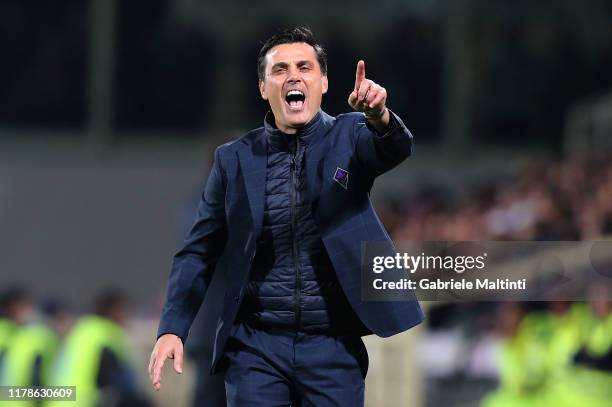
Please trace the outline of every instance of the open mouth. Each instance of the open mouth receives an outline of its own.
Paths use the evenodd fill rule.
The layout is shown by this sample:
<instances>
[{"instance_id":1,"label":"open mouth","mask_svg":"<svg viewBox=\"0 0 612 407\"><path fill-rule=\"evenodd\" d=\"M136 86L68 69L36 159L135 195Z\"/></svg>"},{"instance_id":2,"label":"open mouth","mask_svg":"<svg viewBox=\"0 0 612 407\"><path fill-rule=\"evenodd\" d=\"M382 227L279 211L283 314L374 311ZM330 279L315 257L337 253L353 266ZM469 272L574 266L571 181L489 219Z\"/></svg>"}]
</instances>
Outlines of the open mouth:
<instances>
[{"instance_id":1,"label":"open mouth","mask_svg":"<svg viewBox=\"0 0 612 407\"><path fill-rule=\"evenodd\" d=\"M303 92L298 90L289 90L286 95L285 100L289 107L293 111L298 111L303 109L305 100L305 96Z\"/></svg>"}]
</instances>

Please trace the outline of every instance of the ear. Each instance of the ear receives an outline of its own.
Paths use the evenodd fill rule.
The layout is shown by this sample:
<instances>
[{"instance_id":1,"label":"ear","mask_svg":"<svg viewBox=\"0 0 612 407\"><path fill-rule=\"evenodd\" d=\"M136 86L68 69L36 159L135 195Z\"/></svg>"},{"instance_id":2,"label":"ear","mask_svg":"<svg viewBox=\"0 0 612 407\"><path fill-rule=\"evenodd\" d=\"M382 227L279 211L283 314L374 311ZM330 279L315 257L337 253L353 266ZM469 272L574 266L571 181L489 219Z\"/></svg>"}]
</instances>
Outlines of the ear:
<instances>
[{"instance_id":1,"label":"ear","mask_svg":"<svg viewBox=\"0 0 612 407\"><path fill-rule=\"evenodd\" d=\"M322 94L326 94L328 90L328 79L327 75L323 75L322 78Z\"/></svg>"},{"instance_id":2,"label":"ear","mask_svg":"<svg viewBox=\"0 0 612 407\"><path fill-rule=\"evenodd\" d=\"M260 80L259 83L259 89L261 96L263 100L268 100L268 99L265 88L265 82Z\"/></svg>"}]
</instances>

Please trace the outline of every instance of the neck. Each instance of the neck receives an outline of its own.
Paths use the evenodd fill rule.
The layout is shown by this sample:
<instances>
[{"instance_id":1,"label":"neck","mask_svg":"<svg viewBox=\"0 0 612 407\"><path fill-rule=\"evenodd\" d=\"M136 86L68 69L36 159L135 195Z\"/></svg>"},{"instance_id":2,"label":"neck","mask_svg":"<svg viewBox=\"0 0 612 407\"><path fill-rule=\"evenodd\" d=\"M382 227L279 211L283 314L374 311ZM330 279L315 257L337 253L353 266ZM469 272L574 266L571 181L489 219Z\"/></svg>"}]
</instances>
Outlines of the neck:
<instances>
[{"instance_id":1,"label":"neck","mask_svg":"<svg viewBox=\"0 0 612 407\"><path fill-rule=\"evenodd\" d=\"M291 127L281 124L277 121L275 119L275 124L277 128L278 129L282 132L286 134L296 134L298 130L298 128Z\"/></svg>"},{"instance_id":2,"label":"neck","mask_svg":"<svg viewBox=\"0 0 612 407\"><path fill-rule=\"evenodd\" d=\"M276 116L274 116L274 123L277 129L286 134L292 135L297 133L302 129L306 127L313 122L319 112L320 108L312 117L308 119L308 120L304 125L297 127L293 127L287 124L279 123L279 122L276 118Z\"/></svg>"},{"instance_id":3,"label":"neck","mask_svg":"<svg viewBox=\"0 0 612 407\"><path fill-rule=\"evenodd\" d=\"M308 122L302 126L291 126L286 123L280 123L275 117L272 111L268 111L264 120L264 125L267 131L274 134L276 132L292 136L300 136L300 137L311 134L318 126L317 125L320 121L322 112L320 109Z\"/></svg>"}]
</instances>

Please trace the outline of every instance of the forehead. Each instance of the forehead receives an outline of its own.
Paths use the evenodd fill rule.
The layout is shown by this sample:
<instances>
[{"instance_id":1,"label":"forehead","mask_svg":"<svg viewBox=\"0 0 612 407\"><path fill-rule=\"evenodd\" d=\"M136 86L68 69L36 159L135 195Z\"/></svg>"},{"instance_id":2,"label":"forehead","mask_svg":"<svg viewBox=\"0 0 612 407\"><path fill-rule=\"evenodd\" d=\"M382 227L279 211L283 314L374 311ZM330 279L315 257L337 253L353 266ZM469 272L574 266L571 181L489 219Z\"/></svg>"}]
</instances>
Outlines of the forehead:
<instances>
[{"instance_id":1,"label":"forehead","mask_svg":"<svg viewBox=\"0 0 612 407\"><path fill-rule=\"evenodd\" d=\"M269 67L275 63L284 62L288 63L308 60L313 61L317 61L316 53L313 47L306 43L290 43L288 44L280 44L270 49L266 55L266 66Z\"/></svg>"}]
</instances>

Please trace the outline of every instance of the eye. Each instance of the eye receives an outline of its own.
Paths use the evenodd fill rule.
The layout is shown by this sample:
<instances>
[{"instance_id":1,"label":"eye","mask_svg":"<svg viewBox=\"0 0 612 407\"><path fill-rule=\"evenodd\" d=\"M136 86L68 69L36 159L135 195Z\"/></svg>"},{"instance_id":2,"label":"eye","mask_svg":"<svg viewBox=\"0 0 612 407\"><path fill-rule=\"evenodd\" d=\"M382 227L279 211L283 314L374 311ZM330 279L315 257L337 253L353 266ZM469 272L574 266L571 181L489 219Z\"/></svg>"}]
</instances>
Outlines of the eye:
<instances>
[{"instance_id":1,"label":"eye","mask_svg":"<svg viewBox=\"0 0 612 407\"><path fill-rule=\"evenodd\" d=\"M309 66L301 66L300 69L301 72L306 72L311 70L311 67Z\"/></svg>"},{"instance_id":2,"label":"eye","mask_svg":"<svg viewBox=\"0 0 612 407\"><path fill-rule=\"evenodd\" d=\"M274 68L272 72L273 74L277 74L282 73L286 71L286 68L282 67L277 67L275 68Z\"/></svg>"}]
</instances>

